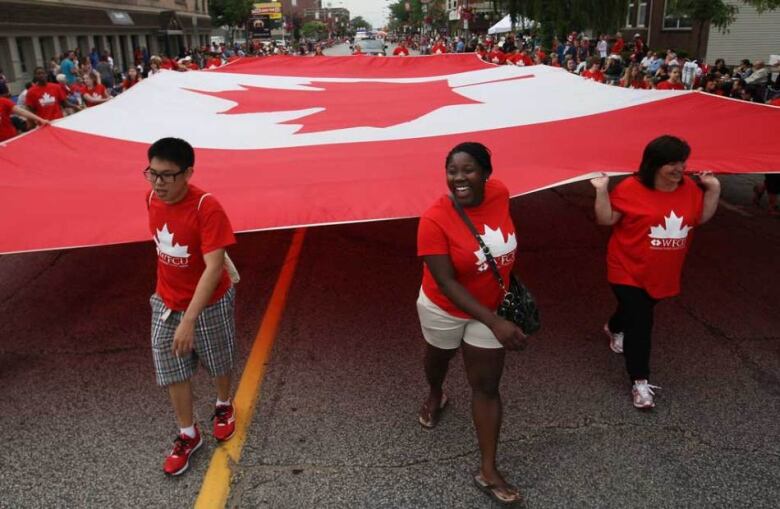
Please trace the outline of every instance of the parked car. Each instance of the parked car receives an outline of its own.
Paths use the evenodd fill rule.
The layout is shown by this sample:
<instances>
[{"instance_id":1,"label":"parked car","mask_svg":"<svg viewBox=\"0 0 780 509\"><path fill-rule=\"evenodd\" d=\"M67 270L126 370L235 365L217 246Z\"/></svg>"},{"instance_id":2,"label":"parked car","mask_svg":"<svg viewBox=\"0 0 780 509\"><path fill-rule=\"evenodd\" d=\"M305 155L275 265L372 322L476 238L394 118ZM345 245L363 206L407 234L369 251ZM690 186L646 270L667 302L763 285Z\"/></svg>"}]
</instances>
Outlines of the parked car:
<instances>
[{"instance_id":1,"label":"parked car","mask_svg":"<svg viewBox=\"0 0 780 509\"><path fill-rule=\"evenodd\" d=\"M382 40L374 39L365 39L361 41L359 43L363 54L371 56L386 56L386 51L387 47Z\"/></svg>"}]
</instances>

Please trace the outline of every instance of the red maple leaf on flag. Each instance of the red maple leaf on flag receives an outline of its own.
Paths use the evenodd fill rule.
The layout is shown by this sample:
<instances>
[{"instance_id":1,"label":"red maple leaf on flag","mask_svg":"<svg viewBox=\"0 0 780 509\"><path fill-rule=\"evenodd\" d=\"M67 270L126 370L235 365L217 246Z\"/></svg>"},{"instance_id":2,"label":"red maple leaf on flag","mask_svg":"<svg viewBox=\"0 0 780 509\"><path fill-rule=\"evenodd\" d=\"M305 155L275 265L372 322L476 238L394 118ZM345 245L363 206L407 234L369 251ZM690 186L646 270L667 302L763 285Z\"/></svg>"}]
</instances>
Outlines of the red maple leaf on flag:
<instances>
[{"instance_id":1,"label":"red maple leaf on flag","mask_svg":"<svg viewBox=\"0 0 780 509\"><path fill-rule=\"evenodd\" d=\"M243 89L219 92L209 92L187 89L194 92L233 101L237 104L219 114L239 114L290 111L319 108L323 110L281 123L303 125L296 133L307 133L356 127L388 127L411 121L445 106L481 103L454 92L445 79L415 83L379 82L311 82L310 86L319 90L290 90L242 85Z\"/></svg>"}]
</instances>

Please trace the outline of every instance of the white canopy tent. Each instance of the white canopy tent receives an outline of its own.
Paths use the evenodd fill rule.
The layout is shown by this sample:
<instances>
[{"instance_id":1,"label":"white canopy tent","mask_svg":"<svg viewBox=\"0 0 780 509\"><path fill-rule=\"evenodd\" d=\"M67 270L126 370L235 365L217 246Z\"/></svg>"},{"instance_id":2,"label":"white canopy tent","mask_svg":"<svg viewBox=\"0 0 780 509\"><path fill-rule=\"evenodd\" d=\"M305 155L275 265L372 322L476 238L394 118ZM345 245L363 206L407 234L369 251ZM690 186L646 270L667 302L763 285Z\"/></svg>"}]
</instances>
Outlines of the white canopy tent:
<instances>
[{"instance_id":1,"label":"white canopy tent","mask_svg":"<svg viewBox=\"0 0 780 509\"><path fill-rule=\"evenodd\" d=\"M488 29L488 35L511 32L513 28L511 20L511 16L508 14L494 25ZM530 28L537 24L534 20L522 17L519 17L516 21L514 29L519 29Z\"/></svg>"}]
</instances>

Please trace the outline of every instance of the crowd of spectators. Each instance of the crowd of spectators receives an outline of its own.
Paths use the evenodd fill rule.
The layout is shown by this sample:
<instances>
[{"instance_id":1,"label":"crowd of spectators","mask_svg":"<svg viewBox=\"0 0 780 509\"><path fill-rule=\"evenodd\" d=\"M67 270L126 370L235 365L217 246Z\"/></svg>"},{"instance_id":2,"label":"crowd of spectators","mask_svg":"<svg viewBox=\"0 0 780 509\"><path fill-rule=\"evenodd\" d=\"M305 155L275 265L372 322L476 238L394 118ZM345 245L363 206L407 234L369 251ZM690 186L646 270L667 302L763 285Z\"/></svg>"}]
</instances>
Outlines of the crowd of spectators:
<instances>
[{"instance_id":1,"label":"crowd of spectators","mask_svg":"<svg viewBox=\"0 0 780 509\"><path fill-rule=\"evenodd\" d=\"M649 49L638 33L629 41L625 41L621 32L612 36L604 34L592 39L585 34L571 32L563 42L554 37L550 50L543 49L540 41L534 34L501 36L477 35L467 42L461 37L449 38L441 35L434 38L416 36L397 39L399 46L415 49L421 54L429 54L474 52L487 62L499 65L529 66L542 64L560 68L588 79L609 85L635 89L696 90L746 101L778 103L777 99L780 94L780 74L772 81L772 73L780 73L780 67L769 68L762 60L752 62L744 58L738 66L728 67L720 57L711 65L704 61L697 61L671 49L661 52Z\"/></svg>"}]
</instances>

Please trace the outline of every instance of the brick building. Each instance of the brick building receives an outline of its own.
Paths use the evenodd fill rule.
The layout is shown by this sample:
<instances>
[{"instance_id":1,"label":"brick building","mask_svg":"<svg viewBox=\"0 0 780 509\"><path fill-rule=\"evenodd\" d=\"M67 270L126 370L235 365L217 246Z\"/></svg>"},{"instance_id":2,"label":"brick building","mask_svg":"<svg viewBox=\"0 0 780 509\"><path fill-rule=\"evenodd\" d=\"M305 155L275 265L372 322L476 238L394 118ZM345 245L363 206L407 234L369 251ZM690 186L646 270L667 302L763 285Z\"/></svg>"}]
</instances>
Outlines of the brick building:
<instances>
[{"instance_id":1,"label":"brick building","mask_svg":"<svg viewBox=\"0 0 780 509\"><path fill-rule=\"evenodd\" d=\"M84 56L93 48L110 51L117 66L125 70L133 61L132 55L135 48L147 48L150 54L166 53L174 56L184 49L208 44L211 31L211 20L208 14L208 0L0 0L0 67L8 79L12 93L18 92L24 83L31 80L35 66L44 66L53 57L58 56L70 49L79 49Z\"/></svg>"},{"instance_id":2,"label":"brick building","mask_svg":"<svg viewBox=\"0 0 780 509\"><path fill-rule=\"evenodd\" d=\"M755 9L738 0L724 0L729 4L737 6L740 10L735 21L725 33L708 25L701 26L689 18L673 15L674 0L628 0L628 12L626 21L622 29L625 39L629 40L638 32L651 48L660 50L673 49L684 52L691 56L713 61L717 58L724 58L729 65L737 64L743 57L753 60L767 60L770 54L780 53L780 9L759 14Z\"/></svg>"}]
</instances>

